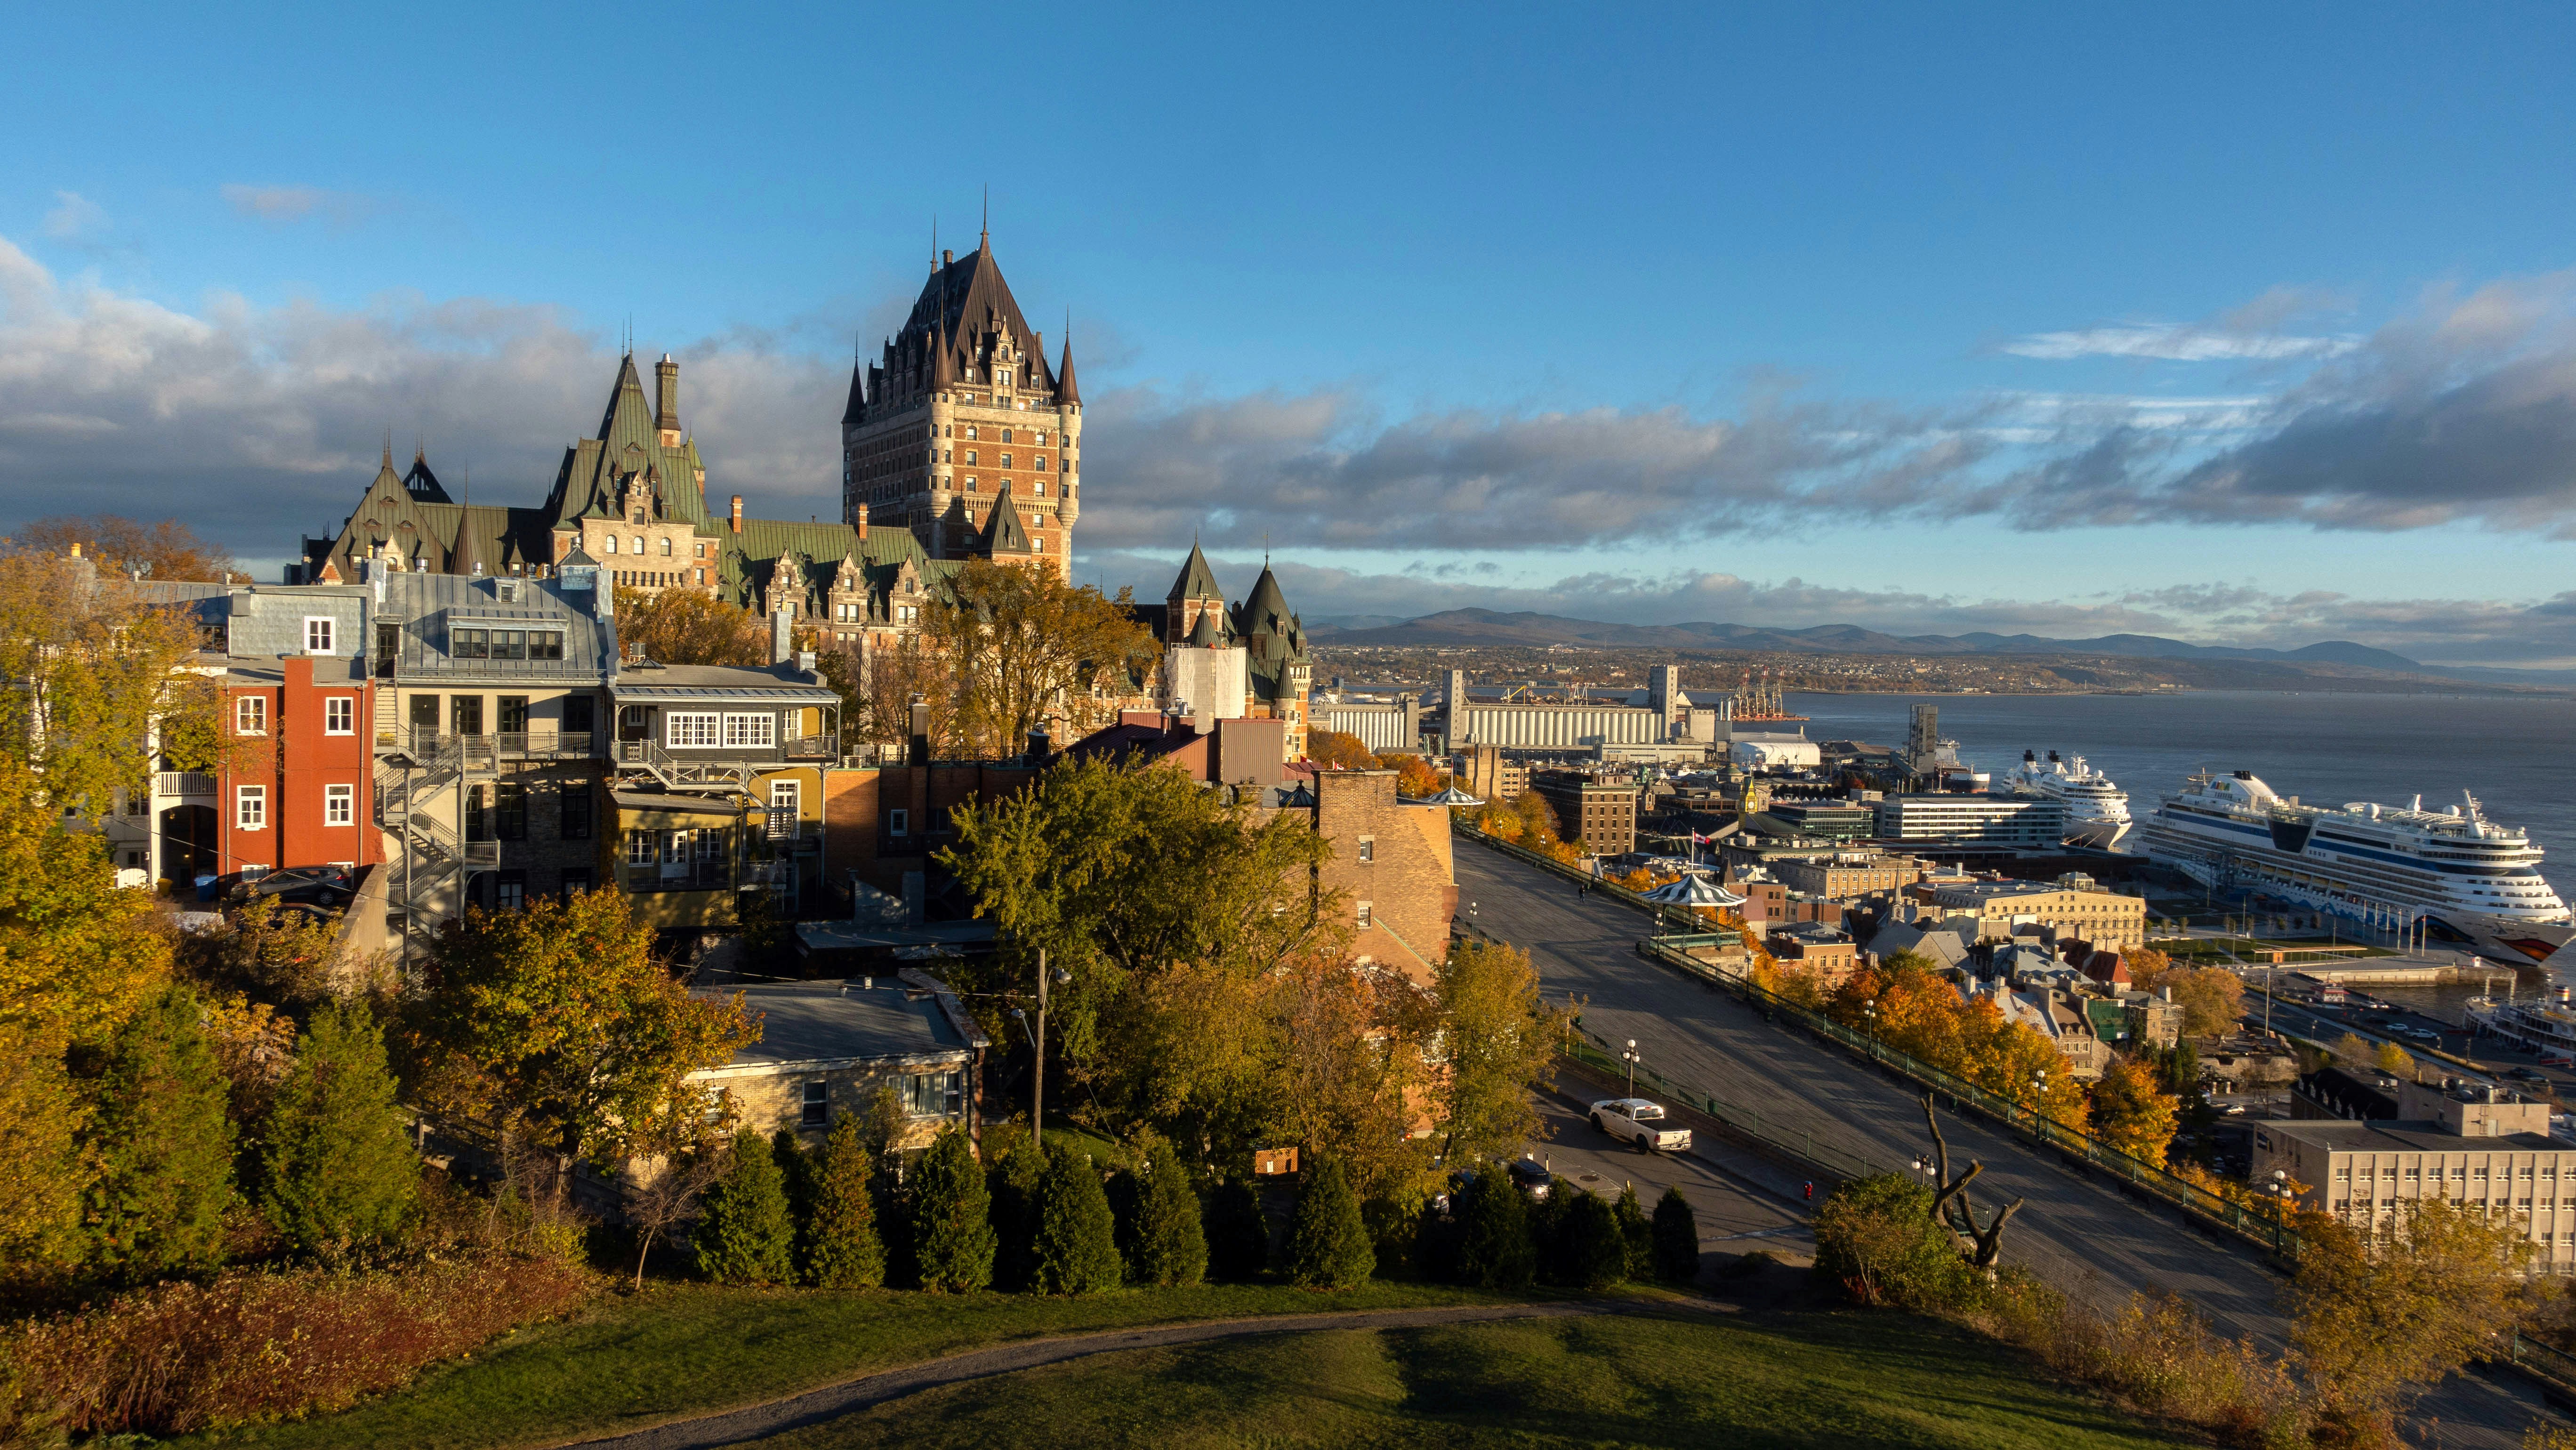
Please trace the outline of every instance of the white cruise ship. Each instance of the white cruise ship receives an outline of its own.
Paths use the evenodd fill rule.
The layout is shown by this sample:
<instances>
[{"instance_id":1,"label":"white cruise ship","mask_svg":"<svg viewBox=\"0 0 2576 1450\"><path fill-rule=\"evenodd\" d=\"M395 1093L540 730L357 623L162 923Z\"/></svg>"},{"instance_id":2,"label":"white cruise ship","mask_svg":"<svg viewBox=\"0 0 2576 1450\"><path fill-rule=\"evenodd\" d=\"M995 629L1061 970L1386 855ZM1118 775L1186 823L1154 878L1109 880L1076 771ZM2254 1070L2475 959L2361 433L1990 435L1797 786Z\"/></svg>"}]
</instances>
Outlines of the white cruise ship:
<instances>
[{"instance_id":1,"label":"white cruise ship","mask_svg":"<svg viewBox=\"0 0 2576 1450\"><path fill-rule=\"evenodd\" d=\"M2026 749L2020 768L2007 778L2006 784L2013 792L2061 801L2065 807L2066 839L2069 843L2106 850L2114 849L2133 827L2126 794L2107 776L2090 769L2082 755L2066 762L2052 749L2044 763Z\"/></svg>"},{"instance_id":2,"label":"white cruise ship","mask_svg":"<svg viewBox=\"0 0 2576 1450\"><path fill-rule=\"evenodd\" d=\"M2428 944L2464 947L2501 960L2536 963L2576 937L2566 906L2538 870L2544 851L2522 830L2488 820L2473 795L2444 811L2364 803L2314 807L2279 795L2248 770L2225 775L2197 772L2147 816L2141 834L2150 857L2210 886L2257 892L2378 927L2406 929L2421 921Z\"/></svg>"}]
</instances>

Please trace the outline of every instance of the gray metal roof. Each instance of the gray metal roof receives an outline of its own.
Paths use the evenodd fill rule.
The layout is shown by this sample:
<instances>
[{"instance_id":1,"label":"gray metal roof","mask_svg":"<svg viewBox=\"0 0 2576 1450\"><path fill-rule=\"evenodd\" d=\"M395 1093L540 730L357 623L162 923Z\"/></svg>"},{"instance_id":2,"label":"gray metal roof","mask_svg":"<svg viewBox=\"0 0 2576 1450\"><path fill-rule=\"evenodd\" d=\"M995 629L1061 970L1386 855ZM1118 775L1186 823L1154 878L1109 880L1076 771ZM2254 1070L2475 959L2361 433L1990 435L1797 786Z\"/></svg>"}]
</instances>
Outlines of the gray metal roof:
<instances>
[{"instance_id":1,"label":"gray metal roof","mask_svg":"<svg viewBox=\"0 0 2576 1450\"><path fill-rule=\"evenodd\" d=\"M596 615L597 592L565 589L559 580L386 571L376 586L382 590L377 613L387 621L400 621L402 641L394 677L403 682L469 679L602 684L614 673L617 650L613 618ZM564 638L561 660L456 659L450 652L451 622L468 627L562 631Z\"/></svg>"},{"instance_id":2,"label":"gray metal roof","mask_svg":"<svg viewBox=\"0 0 2576 1450\"><path fill-rule=\"evenodd\" d=\"M842 1060L954 1055L962 1061L968 1046L928 993L914 1000L890 978L877 978L871 988L837 982L764 983L698 988L693 994L703 999L722 1001L738 990L744 995L746 1012L762 1018L763 1040L738 1051L731 1064L735 1068Z\"/></svg>"},{"instance_id":3,"label":"gray metal roof","mask_svg":"<svg viewBox=\"0 0 2576 1450\"><path fill-rule=\"evenodd\" d=\"M754 700L814 704L836 704L840 697L816 676L788 664L765 666L684 665L627 667L613 683L614 696L622 701Z\"/></svg>"}]
</instances>

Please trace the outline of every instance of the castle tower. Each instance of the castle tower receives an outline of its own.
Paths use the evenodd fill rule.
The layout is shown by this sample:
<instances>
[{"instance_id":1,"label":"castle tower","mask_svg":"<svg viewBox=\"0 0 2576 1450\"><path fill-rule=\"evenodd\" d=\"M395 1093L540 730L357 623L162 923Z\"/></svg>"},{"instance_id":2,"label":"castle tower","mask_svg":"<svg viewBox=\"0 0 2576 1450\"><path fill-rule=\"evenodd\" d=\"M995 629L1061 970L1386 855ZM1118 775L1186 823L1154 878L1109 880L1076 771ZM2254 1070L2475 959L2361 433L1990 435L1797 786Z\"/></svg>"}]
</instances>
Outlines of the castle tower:
<instances>
[{"instance_id":1,"label":"castle tower","mask_svg":"<svg viewBox=\"0 0 2576 1450\"><path fill-rule=\"evenodd\" d=\"M1025 533L1030 562L1050 561L1069 573L1072 529L1078 518L1081 406L1068 339L1058 368L1048 366L1041 334L1028 326L991 253L988 233L972 255L940 254L903 328L885 342L879 359L855 361L842 424L845 520L855 522L865 510L877 525L908 527L934 560L985 555L998 501L1008 494Z\"/></svg>"}]
</instances>

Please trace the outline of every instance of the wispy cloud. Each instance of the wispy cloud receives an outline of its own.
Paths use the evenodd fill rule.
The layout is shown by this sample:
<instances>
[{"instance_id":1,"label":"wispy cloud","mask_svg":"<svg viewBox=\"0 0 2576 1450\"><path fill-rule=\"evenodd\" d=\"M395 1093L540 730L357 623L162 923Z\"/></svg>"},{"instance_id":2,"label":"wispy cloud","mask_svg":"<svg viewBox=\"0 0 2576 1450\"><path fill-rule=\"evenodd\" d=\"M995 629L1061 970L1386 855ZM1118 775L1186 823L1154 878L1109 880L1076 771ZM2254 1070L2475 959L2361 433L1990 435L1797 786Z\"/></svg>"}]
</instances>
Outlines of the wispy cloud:
<instances>
[{"instance_id":1,"label":"wispy cloud","mask_svg":"<svg viewBox=\"0 0 2576 1450\"><path fill-rule=\"evenodd\" d=\"M254 186L228 183L220 188L220 196L238 213L277 225L317 218L338 229L359 225L382 209L382 201L362 194L297 185Z\"/></svg>"},{"instance_id":2,"label":"wispy cloud","mask_svg":"<svg viewBox=\"0 0 2576 1450\"><path fill-rule=\"evenodd\" d=\"M93 240L108 229L108 214L98 204L75 192L64 190L55 192L57 205L45 215L41 224L45 235L58 240L78 242Z\"/></svg>"},{"instance_id":3,"label":"wispy cloud","mask_svg":"<svg viewBox=\"0 0 2576 1450\"><path fill-rule=\"evenodd\" d=\"M2260 360L2269 361L2337 356L2360 346L2359 339L2344 337L2313 337L2219 332L2196 326L2171 324L2130 324L2024 335L2004 343L2001 350L2012 355L2045 360L2069 360L2093 357L2122 357L2191 362Z\"/></svg>"}]
</instances>

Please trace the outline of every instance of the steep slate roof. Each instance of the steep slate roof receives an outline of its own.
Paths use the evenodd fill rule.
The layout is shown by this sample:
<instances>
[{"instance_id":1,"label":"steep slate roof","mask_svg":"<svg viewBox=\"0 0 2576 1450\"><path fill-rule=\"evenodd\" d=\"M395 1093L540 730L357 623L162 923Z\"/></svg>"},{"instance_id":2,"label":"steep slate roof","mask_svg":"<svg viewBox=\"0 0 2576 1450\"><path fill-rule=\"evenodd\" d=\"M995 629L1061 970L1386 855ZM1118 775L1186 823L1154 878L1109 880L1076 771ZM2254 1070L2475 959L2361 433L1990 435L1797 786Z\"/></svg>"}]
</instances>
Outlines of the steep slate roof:
<instances>
[{"instance_id":1,"label":"steep slate roof","mask_svg":"<svg viewBox=\"0 0 2576 1450\"><path fill-rule=\"evenodd\" d=\"M1295 693L1286 676L1291 667L1306 661L1307 651L1301 623L1289 609L1273 571L1266 565L1247 600L1234 611L1234 632L1245 640L1248 649L1247 672L1255 697L1267 703Z\"/></svg>"},{"instance_id":2,"label":"steep slate roof","mask_svg":"<svg viewBox=\"0 0 2576 1450\"><path fill-rule=\"evenodd\" d=\"M581 439L567 449L557 479L543 507L551 527L583 517L618 517L624 478L638 473L650 477L666 518L696 524L701 535L711 535L717 530L708 513L698 477L704 467L692 437L673 447L665 447L631 352L623 357L596 437Z\"/></svg>"},{"instance_id":3,"label":"steep slate roof","mask_svg":"<svg viewBox=\"0 0 2576 1450\"><path fill-rule=\"evenodd\" d=\"M945 263L935 263L902 328L885 344L880 362L854 361L850 392L842 421L846 426L863 421L870 405L925 388L945 388L972 359L980 342L999 326L1028 351L1024 364L1029 388L1059 391L1063 401L1078 401L1051 376L1042 349L1042 333L1029 326L991 253L988 233L975 251Z\"/></svg>"},{"instance_id":4,"label":"steep slate roof","mask_svg":"<svg viewBox=\"0 0 2576 1450\"><path fill-rule=\"evenodd\" d=\"M1223 604L1224 596L1213 577L1213 571L1198 543L1194 541L1190 554L1166 599L1170 601L1193 600L1212 600Z\"/></svg>"},{"instance_id":5,"label":"steep slate roof","mask_svg":"<svg viewBox=\"0 0 2576 1450\"><path fill-rule=\"evenodd\" d=\"M872 607L893 592L907 563L926 591L953 573L962 560L930 560L908 528L872 528L864 541L850 525L745 519L740 535L723 530L718 575L718 596L745 609L760 609L779 562L792 553L805 561L804 604L807 613L819 610L845 559L854 558L870 593Z\"/></svg>"},{"instance_id":6,"label":"steep slate roof","mask_svg":"<svg viewBox=\"0 0 2576 1450\"><path fill-rule=\"evenodd\" d=\"M1056 390L1058 403L1078 404L1080 400L1069 336L1063 341L1062 362Z\"/></svg>"},{"instance_id":7,"label":"steep slate roof","mask_svg":"<svg viewBox=\"0 0 2576 1450\"><path fill-rule=\"evenodd\" d=\"M337 537L304 540L305 579L318 581L326 565L335 566L344 582L356 578L355 562L368 557L371 546L380 545L409 569L411 560L421 559L428 571L470 573L476 561L492 574L552 561L548 516L543 510L453 503L422 460L416 460L408 478L395 474L389 451Z\"/></svg>"},{"instance_id":8,"label":"steep slate roof","mask_svg":"<svg viewBox=\"0 0 2576 1450\"><path fill-rule=\"evenodd\" d=\"M1035 552L1008 483L1005 483L988 516L980 541L982 549L988 556L1027 555Z\"/></svg>"}]
</instances>

